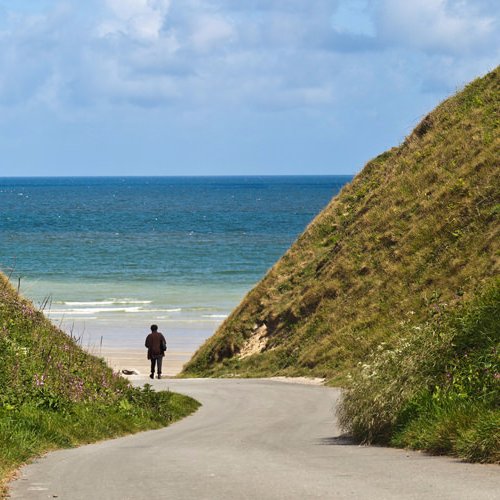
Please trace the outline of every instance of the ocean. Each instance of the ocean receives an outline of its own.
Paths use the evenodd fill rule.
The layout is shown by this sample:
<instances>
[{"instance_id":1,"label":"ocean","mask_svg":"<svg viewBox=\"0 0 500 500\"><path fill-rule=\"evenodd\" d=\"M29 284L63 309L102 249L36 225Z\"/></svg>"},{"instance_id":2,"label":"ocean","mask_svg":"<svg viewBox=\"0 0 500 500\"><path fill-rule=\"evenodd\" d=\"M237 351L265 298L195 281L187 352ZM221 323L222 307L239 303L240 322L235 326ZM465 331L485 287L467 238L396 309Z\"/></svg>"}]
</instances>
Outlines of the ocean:
<instances>
[{"instance_id":1,"label":"ocean","mask_svg":"<svg viewBox=\"0 0 500 500\"><path fill-rule=\"evenodd\" d=\"M25 296L41 307L49 318L88 347L141 348L150 324L156 323L167 336L170 350L191 353L210 336L250 289L261 279L311 221L351 177L346 176L264 177L0 178L0 267Z\"/></svg>"}]
</instances>

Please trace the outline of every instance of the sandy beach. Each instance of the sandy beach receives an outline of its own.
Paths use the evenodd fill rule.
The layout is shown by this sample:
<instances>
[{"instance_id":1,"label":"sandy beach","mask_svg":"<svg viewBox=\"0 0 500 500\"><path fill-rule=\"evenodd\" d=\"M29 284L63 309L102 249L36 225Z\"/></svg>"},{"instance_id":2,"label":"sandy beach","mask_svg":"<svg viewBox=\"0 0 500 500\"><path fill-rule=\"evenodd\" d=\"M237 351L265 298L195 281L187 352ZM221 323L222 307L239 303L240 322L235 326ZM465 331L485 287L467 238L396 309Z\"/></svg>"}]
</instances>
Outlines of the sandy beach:
<instances>
[{"instance_id":1,"label":"sandy beach","mask_svg":"<svg viewBox=\"0 0 500 500\"><path fill-rule=\"evenodd\" d=\"M103 348L100 353L92 352L92 354L102 357L113 370L121 373L124 369L138 372L139 375L148 375L150 370L150 363L147 359L146 349L141 350L135 349ZM175 376L181 371L182 367L192 356L191 352L167 351L163 363L163 376Z\"/></svg>"}]
</instances>

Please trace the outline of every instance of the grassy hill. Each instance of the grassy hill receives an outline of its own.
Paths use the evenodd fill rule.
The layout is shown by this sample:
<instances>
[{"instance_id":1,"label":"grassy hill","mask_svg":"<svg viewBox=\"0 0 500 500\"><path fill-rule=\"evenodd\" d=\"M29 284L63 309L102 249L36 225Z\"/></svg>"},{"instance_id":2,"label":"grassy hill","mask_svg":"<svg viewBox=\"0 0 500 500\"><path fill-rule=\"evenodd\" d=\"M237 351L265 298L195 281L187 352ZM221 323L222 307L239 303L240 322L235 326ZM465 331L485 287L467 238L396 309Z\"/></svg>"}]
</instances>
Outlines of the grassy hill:
<instances>
[{"instance_id":1,"label":"grassy hill","mask_svg":"<svg viewBox=\"0 0 500 500\"><path fill-rule=\"evenodd\" d=\"M499 68L440 105L421 122L403 144L384 153L368 163L362 171L310 225L301 237L248 295L214 335L198 351L185 369L186 374L215 375L233 373L252 375L283 374L324 376L339 379L383 341L389 341L395 324L403 320L417 323L427 318L445 305L449 307L469 296L482 281L498 273L498 227L500 178L499 173Z\"/></svg>"},{"instance_id":2,"label":"grassy hill","mask_svg":"<svg viewBox=\"0 0 500 500\"><path fill-rule=\"evenodd\" d=\"M169 392L154 392L148 387L141 389L131 387L127 380L112 372L102 360L88 354L75 341L53 325L31 303L18 295L4 275L0 274L0 498L5 491L5 482L12 471L23 462L50 449L72 446L143 430L162 427L192 412L198 407L198 403L190 398Z\"/></svg>"},{"instance_id":3,"label":"grassy hill","mask_svg":"<svg viewBox=\"0 0 500 500\"><path fill-rule=\"evenodd\" d=\"M195 354L184 370L184 375L221 376L309 375L325 377L332 383L355 384L361 392L371 386L361 384L361 366L399 348L404 339L425 351L427 342L410 335L414 331L436 332L460 310L465 318L478 308L476 300L498 284L500 191L499 161L500 151L499 122L500 72L499 67L484 77L476 80L425 117L403 143L373 159L309 226L289 250L247 296L218 330ZM360 423L356 427L359 438L367 440L392 435L390 431L379 432ZM488 331L488 340L480 349L494 349L498 344L500 326L497 321ZM460 329L450 327L448 356L451 363L458 353L451 346ZM352 419L355 412L346 402L343 418L345 427L353 431ZM491 373L498 373L498 356L489 354ZM473 328L466 331L475 339L481 333ZM445 362L433 375L438 377L446 366ZM426 383L438 383L431 377Z\"/></svg>"}]
</instances>

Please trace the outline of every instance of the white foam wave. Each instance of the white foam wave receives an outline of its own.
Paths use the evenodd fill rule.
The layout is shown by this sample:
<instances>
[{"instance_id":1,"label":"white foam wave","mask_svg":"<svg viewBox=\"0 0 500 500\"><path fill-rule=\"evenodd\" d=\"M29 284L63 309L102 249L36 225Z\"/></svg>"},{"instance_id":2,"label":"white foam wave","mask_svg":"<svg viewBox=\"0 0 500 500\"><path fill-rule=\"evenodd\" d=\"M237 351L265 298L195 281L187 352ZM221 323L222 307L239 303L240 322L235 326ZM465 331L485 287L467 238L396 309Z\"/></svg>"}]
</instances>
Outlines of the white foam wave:
<instances>
[{"instance_id":1,"label":"white foam wave","mask_svg":"<svg viewBox=\"0 0 500 500\"><path fill-rule=\"evenodd\" d=\"M103 313L115 313L119 312L126 313L132 313L143 312L142 308L138 306L134 307L118 307L114 308L110 307L100 308L101 307L91 308L70 309L62 310L55 310L49 311L50 315L54 314L59 315L72 314L83 315Z\"/></svg>"},{"instance_id":2,"label":"white foam wave","mask_svg":"<svg viewBox=\"0 0 500 500\"><path fill-rule=\"evenodd\" d=\"M210 314L208 315L202 315L202 317L207 318L221 318L223 319L228 317L228 315L226 314Z\"/></svg>"},{"instance_id":3,"label":"white foam wave","mask_svg":"<svg viewBox=\"0 0 500 500\"><path fill-rule=\"evenodd\" d=\"M144 304L149 304L153 302L149 300L121 299L108 299L110 300L98 301L69 301L63 302L64 305L75 306L92 306L109 305Z\"/></svg>"},{"instance_id":4,"label":"white foam wave","mask_svg":"<svg viewBox=\"0 0 500 500\"><path fill-rule=\"evenodd\" d=\"M145 314L158 313L170 313L181 312L183 308L170 308L166 309L162 308L156 308L152 309L139 306L132 306L128 307L75 307L64 309L63 308L57 309L53 309L46 312L51 316L58 315L58 316L65 315L85 315L113 313L125 313L129 314L134 313L141 313ZM105 303L101 302L96 305L102 305Z\"/></svg>"}]
</instances>

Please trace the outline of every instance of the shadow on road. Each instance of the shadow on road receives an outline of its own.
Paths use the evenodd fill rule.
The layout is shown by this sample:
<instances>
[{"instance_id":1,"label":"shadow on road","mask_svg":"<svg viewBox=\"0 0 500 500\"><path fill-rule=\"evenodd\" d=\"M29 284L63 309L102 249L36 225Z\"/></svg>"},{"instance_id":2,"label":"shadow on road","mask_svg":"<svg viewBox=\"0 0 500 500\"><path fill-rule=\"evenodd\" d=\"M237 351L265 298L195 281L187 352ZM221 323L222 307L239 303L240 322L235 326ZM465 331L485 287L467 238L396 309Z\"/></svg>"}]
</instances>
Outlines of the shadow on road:
<instances>
[{"instance_id":1,"label":"shadow on road","mask_svg":"<svg viewBox=\"0 0 500 500\"><path fill-rule=\"evenodd\" d=\"M322 438L317 441L317 444L323 446L331 445L338 446L356 446L359 444L352 437L347 434L342 434L342 435L331 437Z\"/></svg>"}]
</instances>

